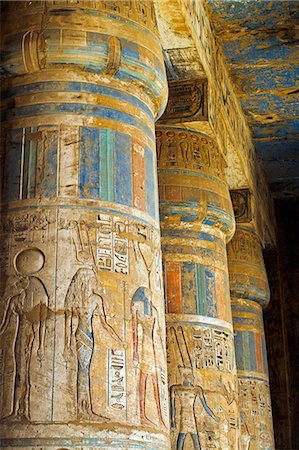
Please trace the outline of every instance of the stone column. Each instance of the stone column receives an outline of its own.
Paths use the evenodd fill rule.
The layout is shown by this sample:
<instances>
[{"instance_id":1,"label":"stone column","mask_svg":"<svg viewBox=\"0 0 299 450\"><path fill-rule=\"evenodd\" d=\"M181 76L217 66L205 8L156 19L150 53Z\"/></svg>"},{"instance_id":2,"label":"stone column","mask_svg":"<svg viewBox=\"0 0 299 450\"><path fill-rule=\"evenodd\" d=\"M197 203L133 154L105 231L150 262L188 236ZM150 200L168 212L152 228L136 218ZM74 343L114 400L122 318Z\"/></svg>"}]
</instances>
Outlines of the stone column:
<instances>
[{"instance_id":1,"label":"stone column","mask_svg":"<svg viewBox=\"0 0 299 450\"><path fill-rule=\"evenodd\" d=\"M224 180L224 159L213 140L202 133L183 128L165 125L156 127L157 142L160 213L166 307L168 373L171 407L172 449L190 448L201 449L215 448L222 449L237 449L238 427L237 382L234 351L226 247L226 243L234 233L234 215L227 185Z\"/></svg>"},{"instance_id":2,"label":"stone column","mask_svg":"<svg viewBox=\"0 0 299 450\"><path fill-rule=\"evenodd\" d=\"M2 188L2 294L0 323L1 345L0 353L1 381L0 393L3 448L35 448L50 449L79 447L85 449L103 447L111 449L131 448L166 449L168 445L168 408L164 314L158 208L157 178L154 121L163 111L167 96L167 84L152 1L68 1L37 1L3 2L4 80L5 111L4 134L4 180Z\"/></svg>"},{"instance_id":3,"label":"stone column","mask_svg":"<svg viewBox=\"0 0 299 450\"><path fill-rule=\"evenodd\" d=\"M263 259L262 248L259 238L254 231L253 226L246 222L251 220L250 196L247 190L231 191L238 224L235 235L227 247L228 253L229 273L235 345L236 360L239 384L239 401L241 424L240 449L257 450L263 448L275 450L272 423L271 403L269 386L267 360L262 309L269 303L269 290L266 272Z\"/></svg>"}]
</instances>

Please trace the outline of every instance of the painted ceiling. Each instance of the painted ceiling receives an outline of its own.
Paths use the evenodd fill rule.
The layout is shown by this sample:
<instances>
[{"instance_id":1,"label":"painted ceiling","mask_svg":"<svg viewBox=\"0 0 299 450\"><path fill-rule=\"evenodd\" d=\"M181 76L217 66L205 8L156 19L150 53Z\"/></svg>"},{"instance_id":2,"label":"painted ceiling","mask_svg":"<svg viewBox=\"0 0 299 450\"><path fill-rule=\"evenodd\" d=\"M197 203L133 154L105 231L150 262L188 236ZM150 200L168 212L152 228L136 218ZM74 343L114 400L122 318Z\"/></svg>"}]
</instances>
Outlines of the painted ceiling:
<instances>
[{"instance_id":1,"label":"painted ceiling","mask_svg":"<svg viewBox=\"0 0 299 450\"><path fill-rule=\"evenodd\" d=\"M274 197L290 197L299 196L299 100L299 74L298 65L299 53L298 49L299 35L299 1L231 0L207 0L212 12L212 23L216 34L221 43L234 85L250 127L258 155L262 161L269 184Z\"/></svg>"}]
</instances>

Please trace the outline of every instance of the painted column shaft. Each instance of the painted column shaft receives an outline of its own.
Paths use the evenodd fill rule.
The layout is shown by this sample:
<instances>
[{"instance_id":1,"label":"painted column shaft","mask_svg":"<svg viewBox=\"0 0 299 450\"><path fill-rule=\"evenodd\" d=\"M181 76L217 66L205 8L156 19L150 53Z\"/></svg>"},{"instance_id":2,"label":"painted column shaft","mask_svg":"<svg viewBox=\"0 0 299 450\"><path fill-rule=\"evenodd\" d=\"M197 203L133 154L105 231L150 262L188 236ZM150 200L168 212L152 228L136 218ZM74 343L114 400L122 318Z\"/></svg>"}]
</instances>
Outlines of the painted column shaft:
<instances>
[{"instance_id":1,"label":"painted column shaft","mask_svg":"<svg viewBox=\"0 0 299 450\"><path fill-rule=\"evenodd\" d=\"M262 308L266 306L269 300L269 290L266 272L264 264L261 245L258 236L247 227L238 226L235 236L228 245L228 257L233 320L235 343L236 360L239 383L239 401L241 420L241 436L240 440L242 449L275 449L273 434L271 404L268 375L267 360Z\"/></svg>"},{"instance_id":2,"label":"painted column shaft","mask_svg":"<svg viewBox=\"0 0 299 450\"><path fill-rule=\"evenodd\" d=\"M188 448L203 449L213 448L224 449L237 448L238 430L238 411L236 389L237 382L234 351L226 250L226 241L230 239L234 231L234 217L228 189L224 181L224 161L213 140L199 132L168 126L158 126L156 130L157 141L160 212L166 308L168 371L171 407L171 423L172 449Z\"/></svg>"},{"instance_id":3,"label":"painted column shaft","mask_svg":"<svg viewBox=\"0 0 299 450\"><path fill-rule=\"evenodd\" d=\"M85 449L103 447L164 449L168 447L168 409L164 321L154 122L163 110L167 97L167 85L152 1L83 1L7 2L3 7L4 70L6 77L3 88L5 98L4 139L4 179L2 189L2 219L1 234L3 244L0 325L2 382L0 390L3 448L71 448L78 445Z\"/></svg>"}]
</instances>

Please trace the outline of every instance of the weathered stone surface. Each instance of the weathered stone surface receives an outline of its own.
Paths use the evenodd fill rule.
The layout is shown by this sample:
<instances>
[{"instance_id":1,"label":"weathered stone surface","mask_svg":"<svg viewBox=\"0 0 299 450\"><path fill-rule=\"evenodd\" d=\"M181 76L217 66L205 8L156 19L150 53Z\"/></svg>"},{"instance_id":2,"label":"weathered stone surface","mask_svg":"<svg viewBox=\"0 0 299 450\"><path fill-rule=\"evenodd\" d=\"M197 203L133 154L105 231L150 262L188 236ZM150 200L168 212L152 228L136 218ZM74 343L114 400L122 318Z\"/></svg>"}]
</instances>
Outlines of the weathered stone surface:
<instances>
[{"instance_id":1,"label":"weathered stone surface","mask_svg":"<svg viewBox=\"0 0 299 450\"><path fill-rule=\"evenodd\" d=\"M2 222L1 235L4 246L1 285L1 398L2 448L83 448L90 449L102 446L113 449L132 448L164 449L168 448L168 412L164 317L157 191L157 178L154 121L163 111L167 98L166 78L152 2L64 1L42 2L6 2L3 17L3 35L6 51L4 59L5 80L3 89L6 99L3 154L5 163L2 196Z\"/></svg>"}]
</instances>

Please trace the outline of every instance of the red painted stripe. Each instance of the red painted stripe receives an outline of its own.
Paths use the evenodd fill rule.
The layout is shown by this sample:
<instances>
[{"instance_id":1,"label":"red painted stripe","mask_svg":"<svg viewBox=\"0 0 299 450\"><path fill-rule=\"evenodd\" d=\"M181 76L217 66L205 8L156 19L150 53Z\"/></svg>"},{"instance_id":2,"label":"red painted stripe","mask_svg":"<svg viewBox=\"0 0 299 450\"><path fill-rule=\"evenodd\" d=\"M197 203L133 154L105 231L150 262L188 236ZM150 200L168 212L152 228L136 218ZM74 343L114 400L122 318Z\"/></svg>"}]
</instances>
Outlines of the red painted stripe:
<instances>
[{"instance_id":1,"label":"red painted stripe","mask_svg":"<svg viewBox=\"0 0 299 450\"><path fill-rule=\"evenodd\" d=\"M175 313L180 314L183 312L182 297L181 274L181 264L177 262L166 262L166 290L167 312L170 313Z\"/></svg>"},{"instance_id":2,"label":"red painted stripe","mask_svg":"<svg viewBox=\"0 0 299 450\"><path fill-rule=\"evenodd\" d=\"M260 334L255 333L255 344L256 352L257 370L259 372L263 372L262 355L261 341L261 337Z\"/></svg>"},{"instance_id":3,"label":"red painted stripe","mask_svg":"<svg viewBox=\"0 0 299 450\"><path fill-rule=\"evenodd\" d=\"M133 207L146 211L146 189L145 166L145 150L143 146L136 142L133 142L132 155L133 179Z\"/></svg>"}]
</instances>

